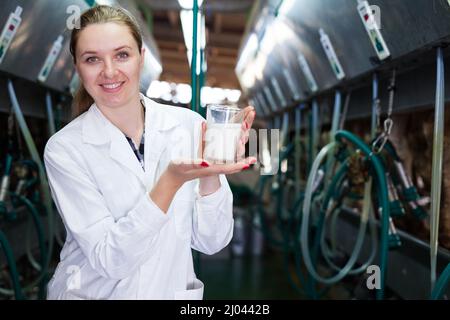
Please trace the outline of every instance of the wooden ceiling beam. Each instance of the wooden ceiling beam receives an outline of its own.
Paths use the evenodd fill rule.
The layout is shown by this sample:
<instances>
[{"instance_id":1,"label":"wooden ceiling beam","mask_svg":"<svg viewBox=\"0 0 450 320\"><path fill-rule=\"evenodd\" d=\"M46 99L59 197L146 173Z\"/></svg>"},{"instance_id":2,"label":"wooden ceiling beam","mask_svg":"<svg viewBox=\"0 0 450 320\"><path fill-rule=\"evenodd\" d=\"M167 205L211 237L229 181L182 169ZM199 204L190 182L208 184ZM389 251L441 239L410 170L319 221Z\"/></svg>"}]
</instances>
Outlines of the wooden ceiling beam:
<instances>
[{"instance_id":1,"label":"wooden ceiling beam","mask_svg":"<svg viewBox=\"0 0 450 320\"><path fill-rule=\"evenodd\" d=\"M215 56L208 59L207 60L208 65L218 64L221 65L226 65L233 68L236 64L236 58L232 57Z\"/></svg>"},{"instance_id":2,"label":"wooden ceiling beam","mask_svg":"<svg viewBox=\"0 0 450 320\"><path fill-rule=\"evenodd\" d=\"M207 49L209 54L213 56L228 56L237 57L238 53L239 50L236 48L232 48L222 47L212 46L208 45Z\"/></svg>"},{"instance_id":3,"label":"wooden ceiling beam","mask_svg":"<svg viewBox=\"0 0 450 320\"><path fill-rule=\"evenodd\" d=\"M162 51L160 48L159 52L162 59L167 58L167 59L178 60L186 63L187 65L188 61L186 53L187 52L180 52L176 51L168 50L163 49Z\"/></svg>"},{"instance_id":4,"label":"wooden ceiling beam","mask_svg":"<svg viewBox=\"0 0 450 320\"><path fill-rule=\"evenodd\" d=\"M179 21L180 18L179 11L172 10L168 10L167 12L167 16L171 26L173 27L177 27L180 26Z\"/></svg>"},{"instance_id":5,"label":"wooden ceiling beam","mask_svg":"<svg viewBox=\"0 0 450 320\"><path fill-rule=\"evenodd\" d=\"M175 50L182 52L181 51L185 52L186 50L186 48L184 42L182 43L175 41L166 40L162 39L157 39L157 43L159 48L161 48Z\"/></svg>"},{"instance_id":6,"label":"wooden ceiling beam","mask_svg":"<svg viewBox=\"0 0 450 320\"><path fill-rule=\"evenodd\" d=\"M218 47L233 48L238 48L240 44L242 34L239 33L229 32L223 32L219 33L215 32L209 32L207 40L207 46ZM181 28L173 28L168 25L159 24L155 24L153 31L153 35L157 41L160 39L164 41L173 41L181 43L184 43L184 40Z\"/></svg>"},{"instance_id":7,"label":"wooden ceiling beam","mask_svg":"<svg viewBox=\"0 0 450 320\"><path fill-rule=\"evenodd\" d=\"M221 32L222 28L222 21L223 15L220 13L216 13L214 16L214 32L217 34Z\"/></svg>"},{"instance_id":8,"label":"wooden ceiling beam","mask_svg":"<svg viewBox=\"0 0 450 320\"><path fill-rule=\"evenodd\" d=\"M227 48L233 47L237 48L240 46L241 36L240 34L234 33L210 33L208 40L207 45L215 47L229 47Z\"/></svg>"}]
</instances>

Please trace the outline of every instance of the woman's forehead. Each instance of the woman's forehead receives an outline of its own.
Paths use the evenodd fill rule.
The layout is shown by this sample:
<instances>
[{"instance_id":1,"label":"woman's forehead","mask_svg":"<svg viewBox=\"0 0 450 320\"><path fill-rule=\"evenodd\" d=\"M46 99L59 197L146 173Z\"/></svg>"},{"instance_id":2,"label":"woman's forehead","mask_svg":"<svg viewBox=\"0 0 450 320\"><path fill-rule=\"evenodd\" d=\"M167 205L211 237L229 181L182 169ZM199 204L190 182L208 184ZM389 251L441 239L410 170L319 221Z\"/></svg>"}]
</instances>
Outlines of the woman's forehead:
<instances>
[{"instance_id":1,"label":"woman's forehead","mask_svg":"<svg viewBox=\"0 0 450 320\"><path fill-rule=\"evenodd\" d=\"M129 28L124 25L112 22L104 23L93 24L86 27L80 32L77 44L77 51L81 54L86 51L107 52L116 50L117 48L127 46L133 48L137 46Z\"/></svg>"}]
</instances>

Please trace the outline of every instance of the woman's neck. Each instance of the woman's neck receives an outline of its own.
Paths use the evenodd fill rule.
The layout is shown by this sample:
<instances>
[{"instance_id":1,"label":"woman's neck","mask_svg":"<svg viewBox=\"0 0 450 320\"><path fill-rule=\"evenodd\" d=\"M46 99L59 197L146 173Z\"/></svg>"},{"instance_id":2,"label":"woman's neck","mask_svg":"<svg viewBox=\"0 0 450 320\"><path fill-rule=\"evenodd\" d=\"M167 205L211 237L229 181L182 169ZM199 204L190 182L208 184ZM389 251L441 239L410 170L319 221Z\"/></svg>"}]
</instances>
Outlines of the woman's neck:
<instances>
[{"instance_id":1,"label":"woman's neck","mask_svg":"<svg viewBox=\"0 0 450 320\"><path fill-rule=\"evenodd\" d=\"M103 107L99 106L102 112L109 121L113 124L127 136L131 138L137 146L140 142L144 127L144 111L139 96L137 96L137 99L134 99L127 104L120 107L115 108Z\"/></svg>"}]
</instances>

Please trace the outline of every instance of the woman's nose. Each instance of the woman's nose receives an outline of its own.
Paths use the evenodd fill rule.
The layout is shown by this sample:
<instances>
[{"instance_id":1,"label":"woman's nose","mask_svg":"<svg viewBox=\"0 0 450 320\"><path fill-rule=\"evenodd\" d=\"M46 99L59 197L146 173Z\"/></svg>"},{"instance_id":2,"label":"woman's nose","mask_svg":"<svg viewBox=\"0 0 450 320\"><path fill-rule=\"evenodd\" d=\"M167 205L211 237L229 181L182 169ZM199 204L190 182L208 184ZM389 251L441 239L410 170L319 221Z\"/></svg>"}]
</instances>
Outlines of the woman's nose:
<instances>
[{"instance_id":1,"label":"woman's nose","mask_svg":"<svg viewBox=\"0 0 450 320\"><path fill-rule=\"evenodd\" d=\"M116 75L118 71L113 61L111 60L106 59L104 63L103 74L105 78L114 78Z\"/></svg>"}]
</instances>

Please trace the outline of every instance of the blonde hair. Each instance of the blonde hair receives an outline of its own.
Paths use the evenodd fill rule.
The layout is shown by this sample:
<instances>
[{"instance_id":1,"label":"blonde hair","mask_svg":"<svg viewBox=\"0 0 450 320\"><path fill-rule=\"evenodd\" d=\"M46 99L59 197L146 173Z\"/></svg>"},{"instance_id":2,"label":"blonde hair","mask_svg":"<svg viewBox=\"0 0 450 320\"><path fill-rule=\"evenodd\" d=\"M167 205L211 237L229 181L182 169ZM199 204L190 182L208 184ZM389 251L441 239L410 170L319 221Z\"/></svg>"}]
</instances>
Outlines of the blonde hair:
<instances>
[{"instance_id":1,"label":"blonde hair","mask_svg":"<svg viewBox=\"0 0 450 320\"><path fill-rule=\"evenodd\" d=\"M115 7L103 5L99 5L92 8L83 13L80 18L80 28L75 28L72 30L70 42L70 51L74 63L76 63L76 48L80 33L89 25L103 23L114 22L128 27L139 48L140 53L143 45L142 35L138 24L134 17L126 10L120 7ZM88 110L90 106L94 103L94 99L90 95L81 82L79 87L73 98L73 116L75 117Z\"/></svg>"}]
</instances>

